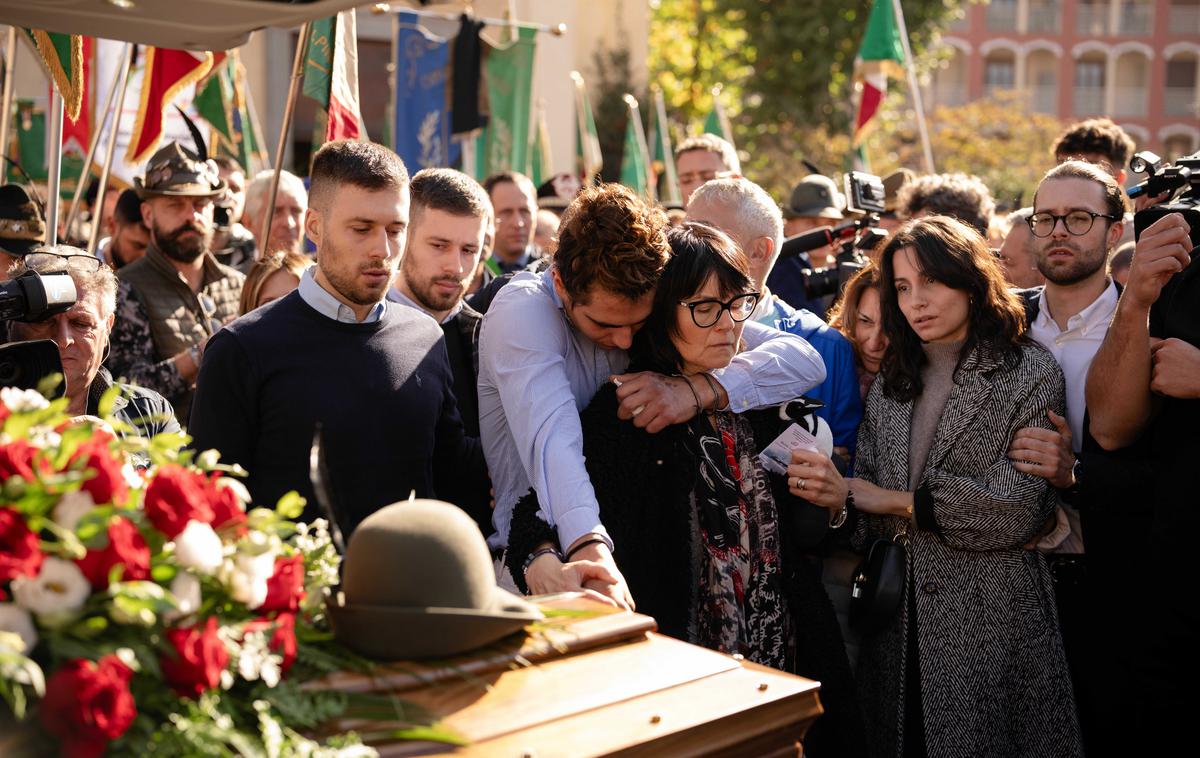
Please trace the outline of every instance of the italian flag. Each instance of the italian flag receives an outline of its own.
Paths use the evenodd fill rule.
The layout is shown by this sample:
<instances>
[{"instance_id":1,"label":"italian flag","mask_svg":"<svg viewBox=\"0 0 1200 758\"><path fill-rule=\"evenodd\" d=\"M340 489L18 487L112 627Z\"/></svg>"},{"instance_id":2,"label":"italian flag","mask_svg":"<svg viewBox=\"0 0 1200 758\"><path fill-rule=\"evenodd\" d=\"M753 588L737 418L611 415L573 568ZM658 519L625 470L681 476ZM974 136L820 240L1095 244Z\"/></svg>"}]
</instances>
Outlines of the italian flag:
<instances>
[{"instance_id":1,"label":"italian flag","mask_svg":"<svg viewBox=\"0 0 1200 758\"><path fill-rule=\"evenodd\" d=\"M325 142L342 139L367 139L367 133L361 116L358 81L358 66L355 12L351 10L341 12L336 16L313 22L306 58L304 85L304 93L318 103L326 112L327 120L324 138Z\"/></svg>"},{"instance_id":2,"label":"italian flag","mask_svg":"<svg viewBox=\"0 0 1200 758\"><path fill-rule=\"evenodd\" d=\"M859 97L853 144L856 148L861 145L873 126L872 122L887 92L888 76L899 78L904 75L905 58L894 11L893 0L876 0L873 4L862 43L855 61L855 79Z\"/></svg>"}]
</instances>

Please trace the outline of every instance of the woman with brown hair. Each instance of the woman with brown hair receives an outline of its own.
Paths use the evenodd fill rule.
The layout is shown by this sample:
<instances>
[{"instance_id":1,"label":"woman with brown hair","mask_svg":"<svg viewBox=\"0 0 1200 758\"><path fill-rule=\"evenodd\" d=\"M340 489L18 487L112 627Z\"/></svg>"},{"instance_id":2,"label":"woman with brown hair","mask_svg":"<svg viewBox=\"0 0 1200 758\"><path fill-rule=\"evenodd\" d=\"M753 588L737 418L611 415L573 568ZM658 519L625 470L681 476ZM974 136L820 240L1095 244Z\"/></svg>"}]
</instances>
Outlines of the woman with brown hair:
<instances>
[{"instance_id":1,"label":"woman with brown hair","mask_svg":"<svg viewBox=\"0 0 1200 758\"><path fill-rule=\"evenodd\" d=\"M883 329L880 305L880 277L878 265L871 261L848 281L840 298L829 314L830 324L848 339L854 350L861 394L865 400L871 385L878 374L888 341Z\"/></svg>"},{"instance_id":2,"label":"woman with brown hair","mask_svg":"<svg viewBox=\"0 0 1200 758\"><path fill-rule=\"evenodd\" d=\"M1058 626L1050 574L1040 552L1024 549L1053 512L1056 497L1044 479L1019 472L1005 454L1015 432L1025 426L1048 426L1047 409L1063 412L1064 378L1053 357L1025 337L1021 302L1006 289L1002 271L980 235L948 217L930 217L907 223L889 240L881 254L882 317L889 344L860 429L851 500L859 515L854 542L863 549L880 539L905 545L905 591L900 606L863 637L857 677L876 756L1074 756L1082 753L1073 697ZM800 489L836 485L840 478L832 468L809 462L791 465L788 472Z\"/></svg>"},{"instance_id":3,"label":"woman with brown hair","mask_svg":"<svg viewBox=\"0 0 1200 758\"><path fill-rule=\"evenodd\" d=\"M244 315L257 308L282 297L298 287L302 275L309 266L314 265L314 261L306 255L289 251L275 253L259 259L252 266L246 276L241 294L239 315Z\"/></svg>"}]
</instances>

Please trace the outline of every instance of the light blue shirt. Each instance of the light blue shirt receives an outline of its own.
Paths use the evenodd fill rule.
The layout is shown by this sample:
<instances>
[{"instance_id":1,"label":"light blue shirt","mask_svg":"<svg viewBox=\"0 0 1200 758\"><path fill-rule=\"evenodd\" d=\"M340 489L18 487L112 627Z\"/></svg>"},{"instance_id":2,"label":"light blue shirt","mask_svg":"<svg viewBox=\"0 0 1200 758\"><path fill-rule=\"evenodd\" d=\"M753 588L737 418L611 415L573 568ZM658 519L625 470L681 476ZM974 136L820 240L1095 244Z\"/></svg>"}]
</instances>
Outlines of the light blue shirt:
<instances>
[{"instance_id":1,"label":"light blue shirt","mask_svg":"<svg viewBox=\"0 0 1200 758\"><path fill-rule=\"evenodd\" d=\"M556 527L563 549L589 532L608 537L599 517L599 506L585 466L580 412L610 376L624 372L629 362L625 351L600 347L571 326L553 286L552 272L518 274L496 296L483 320L480 335L478 387L481 435L495 496L493 548L506 545L514 504L533 487L538 493L543 518ZM747 323L742 337L751 351L738 355L727 369L713 372L729 396L730 408L736 412L778 404L803 394L826 378L821 356L804 340L755 323Z\"/></svg>"},{"instance_id":2,"label":"light blue shirt","mask_svg":"<svg viewBox=\"0 0 1200 758\"><path fill-rule=\"evenodd\" d=\"M389 289L386 300L415 309L432 317L424 307L395 287ZM463 300L460 299L445 317L441 320L440 324L444 325L452 321L461 311L463 307Z\"/></svg>"},{"instance_id":3,"label":"light blue shirt","mask_svg":"<svg viewBox=\"0 0 1200 758\"><path fill-rule=\"evenodd\" d=\"M359 321L350 307L338 300L315 281L314 273L316 266L309 266L301 276L298 293L305 303L322 315L333 320L344 323L371 323L379 321L386 308L384 300L376 304L369 312L365 319Z\"/></svg>"}]
</instances>

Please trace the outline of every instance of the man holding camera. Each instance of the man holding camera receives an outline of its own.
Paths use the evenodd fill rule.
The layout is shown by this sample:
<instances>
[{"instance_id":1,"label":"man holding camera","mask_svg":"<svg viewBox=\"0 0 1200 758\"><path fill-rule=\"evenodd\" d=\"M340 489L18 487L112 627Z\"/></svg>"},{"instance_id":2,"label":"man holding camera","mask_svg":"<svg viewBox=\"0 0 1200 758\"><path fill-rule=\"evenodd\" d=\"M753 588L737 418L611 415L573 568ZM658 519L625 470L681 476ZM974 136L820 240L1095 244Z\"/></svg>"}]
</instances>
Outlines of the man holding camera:
<instances>
[{"instance_id":1,"label":"man holding camera","mask_svg":"<svg viewBox=\"0 0 1200 758\"><path fill-rule=\"evenodd\" d=\"M134 179L141 202L142 216L152 239L144 257L121 269L117 319L112 335L112 351L108 365L115 376L161 393L172 403L181 422L186 425L203 349L209 338L225 323L237 317L243 274L218 263L210 251L213 229L213 200L226 190L214 163L199 159L174 141L161 148L150 160L144 179Z\"/></svg>"},{"instance_id":2,"label":"man holding camera","mask_svg":"<svg viewBox=\"0 0 1200 758\"><path fill-rule=\"evenodd\" d=\"M832 180L817 173L805 177L794 187L787 203L782 206L785 238L821 228L831 228L843 219L847 205L845 197ZM841 249L840 244L835 242L817 249L782 258L772 270L766 283L777 296L796 309L807 309L822 317L834 296L809 295L807 271L836 265L836 258Z\"/></svg>"},{"instance_id":3,"label":"man holding camera","mask_svg":"<svg viewBox=\"0 0 1200 758\"><path fill-rule=\"evenodd\" d=\"M11 278L8 272L32 250L44 244L46 236L46 227L39 208L23 187L15 184L0 185L0 279ZM0 320L0 345L8 341L9 323Z\"/></svg>"}]
</instances>

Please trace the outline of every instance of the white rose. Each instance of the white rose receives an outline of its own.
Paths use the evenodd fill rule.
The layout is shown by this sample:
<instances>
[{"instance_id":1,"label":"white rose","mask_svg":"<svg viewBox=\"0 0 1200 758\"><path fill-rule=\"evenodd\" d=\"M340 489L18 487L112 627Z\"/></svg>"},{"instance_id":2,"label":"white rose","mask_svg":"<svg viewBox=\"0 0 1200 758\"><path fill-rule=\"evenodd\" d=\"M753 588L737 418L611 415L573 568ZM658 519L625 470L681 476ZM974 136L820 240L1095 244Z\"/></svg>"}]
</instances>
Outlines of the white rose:
<instances>
[{"instance_id":1,"label":"white rose","mask_svg":"<svg viewBox=\"0 0 1200 758\"><path fill-rule=\"evenodd\" d=\"M251 501L251 495L242 481L234 477L228 476L223 476L215 480L216 486L220 488L227 488L233 491L244 509Z\"/></svg>"},{"instance_id":2,"label":"white rose","mask_svg":"<svg viewBox=\"0 0 1200 758\"><path fill-rule=\"evenodd\" d=\"M46 557L37 578L21 577L13 579L11 586L14 599L20 606L40 616L70 612L80 608L91 593L90 584L74 563L53 557Z\"/></svg>"},{"instance_id":3,"label":"white rose","mask_svg":"<svg viewBox=\"0 0 1200 758\"><path fill-rule=\"evenodd\" d=\"M170 591L177 603L177 608L164 614L165 620L170 623L196 612L201 602L201 584L198 578L188 572L179 572L174 579L170 587Z\"/></svg>"},{"instance_id":4,"label":"white rose","mask_svg":"<svg viewBox=\"0 0 1200 758\"><path fill-rule=\"evenodd\" d=\"M209 576L222 566L223 558L223 547L219 537L210 525L190 519L183 531L175 539L175 556L182 566L194 569Z\"/></svg>"},{"instance_id":5,"label":"white rose","mask_svg":"<svg viewBox=\"0 0 1200 758\"><path fill-rule=\"evenodd\" d=\"M255 554L239 551L233 560L227 580L231 595L234 599L245 604L249 610L255 610L264 603L268 593L268 582L274 572L275 554L271 551Z\"/></svg>"},{"instance_id":6,"label":"white rose","mask_svg":"<svg viewBox=\"0 0 1200 758\"><path fill-rule=\"evenodd\" d=\"M52 514L52 520L70 532L75 530L81 518L94 508L95 504L91 494L82 489L62 495Z\"/></svg>"},{"instance_id":7,"label":"white rose","mask_svg":"<svg viewBox=\"0 0 1200 758\"><path fill-rule=\"evenodd\" d=\"M0 388L0 401L14 413L20 413L40 410L48 407L49 403L42 395L33 390L24 390L12 387Z\"/></svg>"},{"instance_id":8,"label":"white rose","mask_svg":"<svg viewBox=\"0 0 1200 758\"><path fill-rule=\"evenodd\" d=\"M38 638L31 616L26 610L12 603L0 603L0 631L9 632L19 635L25 646L23 653L30 654L36 645Z\"/></svg>"}]
</instances>

